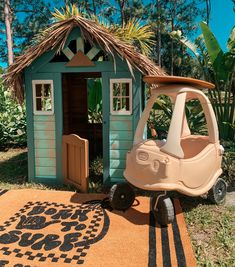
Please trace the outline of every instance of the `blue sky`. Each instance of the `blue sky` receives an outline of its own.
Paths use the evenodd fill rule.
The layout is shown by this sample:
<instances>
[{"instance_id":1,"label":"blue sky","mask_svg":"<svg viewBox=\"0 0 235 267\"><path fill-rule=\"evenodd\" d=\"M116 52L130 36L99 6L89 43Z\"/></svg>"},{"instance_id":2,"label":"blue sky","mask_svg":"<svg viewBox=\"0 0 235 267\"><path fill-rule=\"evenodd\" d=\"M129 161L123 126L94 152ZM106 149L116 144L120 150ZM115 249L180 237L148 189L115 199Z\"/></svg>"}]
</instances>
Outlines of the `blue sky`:
<instances>
[{"instance_id":1,"label":"blue sky","mask_svg":"<svg viewBox=\"0 0 235 267\"><path fill-rule=\"evenodd\" d=\"M225 51L226 49L226 42L233 26L235 26L235 14L232 10L233 8L233 4L231 0L211 0L211 7L212 5L211 16L210 27L212 31L218 40L221 46Z\"/></svg>"},{"instance_id":2,"label":"blue sky","mask_svg":"<svg viewBox=\"0 0 235 267\"><path fill-rule=\"evenodd\" d=\"M235 24L235 14L233 11L233 4L231 0L211 0L211 8L212 6L210 17L210 23L209 25L212 30L212 31L218 40L223 50L226 51L226 42L232 28ZM6 67L6 64L1 64L0 62L0 66ZM150 0L146 0L147 3ZM200 32L197 33L200 34Z\"/></svg>"}]
</instances>

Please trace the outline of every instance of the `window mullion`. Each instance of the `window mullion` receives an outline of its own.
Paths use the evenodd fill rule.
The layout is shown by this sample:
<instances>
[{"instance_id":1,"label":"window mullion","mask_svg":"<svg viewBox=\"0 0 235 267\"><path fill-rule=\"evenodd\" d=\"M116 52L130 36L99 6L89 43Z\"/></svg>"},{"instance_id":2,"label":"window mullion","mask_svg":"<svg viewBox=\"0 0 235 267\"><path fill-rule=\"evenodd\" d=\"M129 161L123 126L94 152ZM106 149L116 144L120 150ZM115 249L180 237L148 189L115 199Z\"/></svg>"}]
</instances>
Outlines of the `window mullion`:
<instances>
[{"instance_id":1,"label":"window mullion","mask_svg":"<svg viewBox=\"0 0 235 267\"><path fill-rule=\"evenodd\" d=\"M111 108L110 112L114 115L119 115L117 114L124 115L128 115L132 114L132 79L110 79L110 83L111 97L110 99L112 102L110 106Z\"/></svg>"},{"instance_id":2,"label":"window mullion","mask_svg":"<svg viewBox=\"0 0 235 267\"><path fill-rule=\"evenodd\" d=\"M54 112L54 106L53 87L53 80L33 80L32 82L33 92L34 114L39 115L52 115ZM37 87L38 89L40 91L37 91Z\"/></svg>"}]
</instances>

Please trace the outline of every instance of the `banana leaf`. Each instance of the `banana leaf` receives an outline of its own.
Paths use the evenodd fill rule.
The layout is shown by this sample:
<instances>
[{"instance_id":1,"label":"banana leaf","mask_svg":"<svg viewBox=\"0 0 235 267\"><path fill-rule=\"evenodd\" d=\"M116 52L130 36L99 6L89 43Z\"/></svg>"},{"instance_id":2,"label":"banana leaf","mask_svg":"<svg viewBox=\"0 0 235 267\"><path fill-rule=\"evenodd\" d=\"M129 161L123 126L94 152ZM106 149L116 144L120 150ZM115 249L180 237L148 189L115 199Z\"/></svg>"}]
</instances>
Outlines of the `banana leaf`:
<instances>
[{"instance_id":1,"label":"banana leaf","mask_svg":"<svg viewBox=\"0 0 235 267\"><path fill-rule=\"evenodd\" d=\"M102 107L102 88L101 79L89 79L88 82L88 109L95 112L96 111L100 108Z\"/></svg>"},{"instance_id":2,"label":"banana leaf","mask_svg":"<svg viewBox=\"0 0 235 267\"><path fill-rule=\"evenodd\" d=\"M227 42L227 47L228 51L233 52L231 51L235 52L235 26L234 26L230 34L229 38Z\"/></svg>"},{"instance_id":3,"label":"banana leaf","mask_svg":"<svg viewBox=\"0 0 235 267\"><path fill-rule=\"evenodd\" d=\"M228 78L228 72L225 64L225 60L224 53L214 35L209 28L206 23L202 22L200 24L203 34L205 40L206 48L207 48L211 63L212 63L213 67L214 70L217 77L217 81L221 81L222 79L225 83L226 82Z\"/></svg>"}]
</instances>

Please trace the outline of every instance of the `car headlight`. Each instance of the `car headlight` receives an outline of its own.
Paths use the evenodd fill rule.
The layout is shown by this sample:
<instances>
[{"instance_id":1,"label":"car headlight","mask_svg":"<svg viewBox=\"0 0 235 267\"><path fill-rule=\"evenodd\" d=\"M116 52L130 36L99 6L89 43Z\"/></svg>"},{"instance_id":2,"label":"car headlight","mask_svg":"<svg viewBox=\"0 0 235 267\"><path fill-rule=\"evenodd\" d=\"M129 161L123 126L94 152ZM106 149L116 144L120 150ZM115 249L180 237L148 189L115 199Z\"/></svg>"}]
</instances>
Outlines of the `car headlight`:
<instances>
[{"instance_id":1,"label":"car headlight","mask_svg":"<svg viewBox=\"0 0 235 267\"><path fill-rule=\"evenodd\" d=\"M147 152L141 151L140 151L137 156L138 159L142 161L147 161L149 158L149 154Z\"/></svg>"}]
</instances>

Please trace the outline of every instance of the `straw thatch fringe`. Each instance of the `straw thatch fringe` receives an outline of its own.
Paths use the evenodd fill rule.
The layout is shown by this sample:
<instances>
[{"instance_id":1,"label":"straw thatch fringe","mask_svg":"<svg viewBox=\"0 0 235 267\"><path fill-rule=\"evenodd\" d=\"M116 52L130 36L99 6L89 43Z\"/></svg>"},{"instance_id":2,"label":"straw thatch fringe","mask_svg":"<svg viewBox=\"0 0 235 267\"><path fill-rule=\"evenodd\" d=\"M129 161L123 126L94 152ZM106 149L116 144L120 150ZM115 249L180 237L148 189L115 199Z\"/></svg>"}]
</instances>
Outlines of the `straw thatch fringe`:
<instances>
[{"instance_id":1,"label":"straw thatch fringe","mask_svg":"<svg viewBox=\"0 0 235 267\"><path fill-rule=\"evenodd\" d=\"M23 88L22 75L24 68L28 67L33 61L47 51L54 50L54 48L58 54L64 47L67 39L73 28L78 27L80 28L82 37L92 45L96 43L105 51L115 59L114 53L117 53L121 58L126 60L131 73L133 73L133 68L138 70L145 75L166 75L164 71L144 55L136 51L134 47L120 40L106 29L94 21L78 16L62 21L53 24L45 31L41 35L37 36L38 44L32 46L27 49L24 54L18 56L13 64L9 67L6 75L5 76L5 81L7 85L13 88L13 92L16 98L19 102L23 102Z\"/></svg>"}]
</instances>

